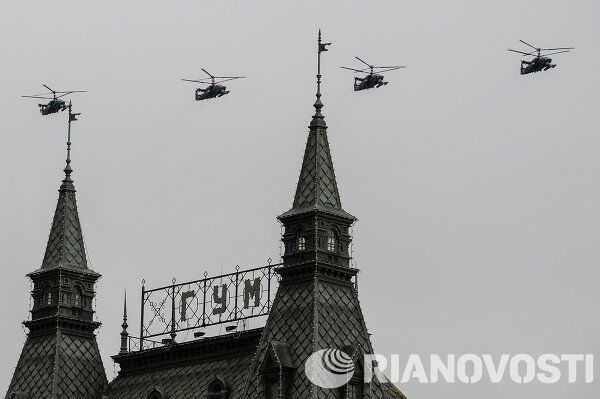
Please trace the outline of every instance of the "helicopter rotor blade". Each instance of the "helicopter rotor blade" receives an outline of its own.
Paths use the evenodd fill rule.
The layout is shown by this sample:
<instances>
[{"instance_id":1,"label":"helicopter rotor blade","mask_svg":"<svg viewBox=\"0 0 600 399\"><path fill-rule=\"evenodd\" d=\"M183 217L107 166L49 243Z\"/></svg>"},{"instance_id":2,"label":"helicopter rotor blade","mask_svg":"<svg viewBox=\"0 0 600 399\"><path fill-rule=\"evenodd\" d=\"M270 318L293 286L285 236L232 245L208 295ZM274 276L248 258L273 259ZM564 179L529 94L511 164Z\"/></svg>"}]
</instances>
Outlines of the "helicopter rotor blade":
<instances>
[{"instance_id":1,"label":"helicopter rotor blade","mask_svg":"<svg viewBox=\"0 0 600 399\"><path fill-rule=\"evenodd\" d=\"M54 92L58 94L59 93L81 93L86 92L88 91L80 90L76 90L72 91L60 91Z\"/></svg>"},{"instance_id":2,"label":"helicopter rotor blade","mask_svg":"<svg viewBox=\"0 0 600 399\"><path fill-rule=\"evenodd\" d=\"M49 100L53 100L55 98L49 97L35 96L29 96L25 95L20 97L29 98L33 98Z\"/></svg>"},{"instance_id":3,"label":"helicopter rotor blade","mask_svg":"<svg viewBox=\"0 0 600 399\"><path fill-rule=\"evenodd\" d=\"M406 66L375 66L374 69L393 69L406 68Z\"/></svg>"},{"instance_id":4,"label":"helicopter rotor blade","mask_svg":"<svg viewBox=\"0 0 600 399\"><path fill-rule=\"evenodd\" d=\"M203 68L202 67L202 71L203 71L213 79L216 77L212 75L207 71Z\"/></svg>"},{"instance_id":5,"label":"helicopter rotor blade","mask_svg":"<svg viewBox=\"0 0 600 399\"><path fill-rule=\"evenodd\" d=\"M52 94L50 93L40 93L42 94L37 94L26 96L20 96L23 97L42 97L47 96Z\"/></svg>"},{"instance_id":6,"label":"helicopter rotor blade","mask_svg":"<svg viewBox=\"0 0 600 399\"><path fill-rule=\"evenodd\" d=\"M542 48L539 50L546 51L563 50L570 50L575 48L573 47L567 47L563 48Z\"/></svg>"},{"instance_id":7,"label":"helicopter rotor blade","mask_svg":"<svg viewBox=\"0 0 600 399\"><path fill-rule=\"evenodd\" d=\"M203 84L208 84L211 82L205 82L202 80L198 80L184 79L180 79L183 81L198 83ZM204 80L206 80L205 78Z\"/></svg>"},{"instance_id":8,"label":"helicopter rotor blade","mask_svg":"<svg viewBox=\"0 0 600 399\"><path fill-rule=\"evenodd\" d=\"M522 40L519 40L523 43L533 48L537 51L541 50L540 49Z\"/></svg>"},{"instance_id":9,"label":"helicopter rotor blade","mask_svg":"<svg viewBox=\"0 0 600 399\"><path fill-rule=\"evenodd\" d=\"M379 74L382 73L392 71L400 69L400 67L395 67L387 69L386 69L374 72Z\"/></svg>"},{"instance_id":10,"label":"helicopter rotor blade","mask_svg":"<svg viewBox=\"0 0 600 399\"><path fill-rule=\"evenodd\" d=\"M63 93L60 95L56 96L56 98L60 98L73 93L87 92L85 91L70 91L66 92L56 92L59 93Z\"/></svg>"},{"instance_id":11,"label":"helicopter rotor blade","mask_svg":"<svg viewBox=\"0 0 600 399\"><path fill-rule=\"evenodd\" d=\"M353 71L356 73L368 73L368 71L365 71L352 68L348 67L341 66L343 67L339 67L341 68Z\"/></svg>"},{"instance_id":12,"label":"helicopter rotor blade","mask_svg":"<svg viewBox=\"0 0 600 399\"><path fill-rule=\"evenodd\" d=\"M532 53L526 53L521 51L510 49L507 50L509 51L519 53L527 56L531 56L535 54Z\"/></svg>"},{"instance_id":13,"label":"helicopter rotor blade","mask_svg":"<svg viewBox=\"0 0 600 399\"><path fill-rule=\"evenodd\" d=\"M233 77L229 78L222 80L214 82L214 84L217 84L222 83L227 81L236 80L234 79L244 78L242 77Z\"/></svg>"},{"instance_id":14,"label":"helicopter rotor blade","mask_svg":"<svg viewBox=\"0 0 600 399\"><path fill-rule=\"evenodd\" d=\"M370 68L374 68L374 67L366 62L360 58L356 56L355 58L357 59L366 65Z\"/></svg>"},{"instance_id":15,"label":"helicopter rotor blade","mask_svg":"<svg viewBox=\"0 0 600 399\"><path fill-rule=\"evenodd\" d=\"M55 94L56 92L48 86L45 84L42 85L45 87L53 93Z\"/></svg>"},{"instance_id":16,"label":"helicopter rotor blade","mask_svg":"<svg viewBox=\"0 0 600 399\"><path fill-rule=\"evenodd\" d=\"M562 50L564 51L560 51L547 54L542 54L542 56L548 56L562 53L566 53L570 51L571 50Z\"/></svg>"},{"instance_id":17,"label":"helicopter rotor blade","mask_svg":"<svg viewBox=\"0 0 600 399\"><path fill-rule=\"evenodd\" d=\"M221 79L234 79L245 78L247 77L241 76L214 76L214 78Z\"/></svg>"}]
</instances>

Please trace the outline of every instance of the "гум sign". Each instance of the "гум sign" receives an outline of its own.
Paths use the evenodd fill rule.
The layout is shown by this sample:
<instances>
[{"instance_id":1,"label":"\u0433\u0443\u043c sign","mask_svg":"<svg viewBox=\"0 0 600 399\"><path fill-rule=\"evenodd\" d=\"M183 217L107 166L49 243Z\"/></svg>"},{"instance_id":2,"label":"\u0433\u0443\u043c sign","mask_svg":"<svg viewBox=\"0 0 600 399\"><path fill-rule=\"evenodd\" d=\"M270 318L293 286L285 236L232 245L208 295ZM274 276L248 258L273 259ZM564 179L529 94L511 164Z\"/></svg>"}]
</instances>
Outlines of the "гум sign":
<instances>
[{"instance_id":1,"label":"\u0433\u0443\u043c sign","mask_svg":"<svg viewBox=\"0 0 600 399\"><path fill-rule=\"evenodd\" d=\"M168 334L173 335L179 332L213 325L267 315L269 313L276 289L278 275L272 270L280 264L251 269L189 282L176 284L174 280L172 285L154 289L142 288L141 338L147 338L156 337Z\"/></svg>"}]
</instances>

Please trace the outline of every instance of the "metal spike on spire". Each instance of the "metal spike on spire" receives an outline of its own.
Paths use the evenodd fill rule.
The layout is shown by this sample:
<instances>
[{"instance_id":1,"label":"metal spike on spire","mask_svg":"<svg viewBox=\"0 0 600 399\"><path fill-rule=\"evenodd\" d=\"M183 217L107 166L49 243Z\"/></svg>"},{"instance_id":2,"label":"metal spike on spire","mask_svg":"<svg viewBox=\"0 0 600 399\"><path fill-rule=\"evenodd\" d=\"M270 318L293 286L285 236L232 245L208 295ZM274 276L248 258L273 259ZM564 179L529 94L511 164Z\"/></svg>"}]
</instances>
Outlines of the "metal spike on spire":
<instances>
[{"instance_id":1,"label":"metal spike on spire","mask_svg":"<svg viewBox=\"0 0 600 399\"><path fill-rule=\"evenodd\" d=\"M317 79L317 85L316 100L314 104L316 111L311 122L311 126L316 125L325 126L325 124L321 111L323 104L321 101L321 93L320 89L321 83L321 52L328 51L327 46L331 45L331 43L322 43L321 35L321 31L319 28L318 37L318 52Z\"/></svg>"},{"instance_id":2,"label":"metal spike on spire","mask_svg":"<svg viewBox=\"0 0 600 399\"><path fill-rule=\"evenodd\" d=\"M127 319L127 294L125 289L124 296L124 302L123 319L125 323Z\"/></svg>"},{"instance_id":3,"label":"metal spike on spire","mask_svg":"<svg viewBox=\"0 0 600 399\"><path fill-rule=\"evenodd\" d=\"M67 191L75 191L72 179L71 178L71 174L73 170L70 165L71 161L71 124L72 121L77 121L77 117L81 113L72 113L72 104L69 100L68 111L68 127L67 148L67 152L66 165L64 170L65 174L65 178L62 183L60 190Z\"/></svg>"},{"instance_id":4,"label":"metal spike on spire","mask_svg":"<svg viewBox=\"0 0 600 399\"><path fill-rule=\"evenodd\" d=\"M124 297L123 320L122 327L123 329L121 333L120 332L121 338L121 342L119 354L124 354L128 353L128 339L129 335L127 330L128 326L127 319L127 298L126 289L125 292Z\"/></svg>"}]
</instances>

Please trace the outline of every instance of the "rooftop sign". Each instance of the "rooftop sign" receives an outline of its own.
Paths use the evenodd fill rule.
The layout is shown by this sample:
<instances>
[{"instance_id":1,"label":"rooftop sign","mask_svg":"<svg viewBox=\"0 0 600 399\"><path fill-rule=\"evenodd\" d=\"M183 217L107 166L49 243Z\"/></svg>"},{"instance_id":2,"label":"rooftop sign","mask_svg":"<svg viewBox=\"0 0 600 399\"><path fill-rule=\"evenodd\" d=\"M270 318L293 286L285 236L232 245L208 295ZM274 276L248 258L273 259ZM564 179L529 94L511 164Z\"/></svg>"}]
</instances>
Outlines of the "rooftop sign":
<instances>
[{"instance_id":1,"label":"rooftop sign","mask_svg":"<svg viewBox=\"0 0 600 399\"><path fill-rule=\"evenodd\" d=\"M177 284L174 278L171 285L153 289L147 289L142 285L142 298L140 340L167 335L174 340L179 332L201 328L224 323L232 323L251 318L268 315L275 295L278 276L274 269L282 264L272 264L269 258L269 265L242 271L236 265L236 272L213 277L207 277L207 272L204 279Z\"/></svg>"}]
</instances>

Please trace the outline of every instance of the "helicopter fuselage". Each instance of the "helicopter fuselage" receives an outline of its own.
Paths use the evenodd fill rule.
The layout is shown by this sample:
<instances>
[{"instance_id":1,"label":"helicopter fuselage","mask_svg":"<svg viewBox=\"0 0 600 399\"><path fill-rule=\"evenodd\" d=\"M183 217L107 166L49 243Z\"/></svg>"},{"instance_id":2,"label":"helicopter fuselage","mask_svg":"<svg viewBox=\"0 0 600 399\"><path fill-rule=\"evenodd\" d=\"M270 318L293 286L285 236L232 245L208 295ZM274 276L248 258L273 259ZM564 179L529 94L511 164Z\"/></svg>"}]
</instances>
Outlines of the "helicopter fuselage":
<instances>
[{"instance_id":1,"label":"helicopter fuselage","mask_svg":"<svg viewBox=\"0 0 600 399\"><path fill-rule=\"evenodd\" d=\"M59 112L59 111L63 111L67 108L66 105L65 101L64 101L60 99L53 99L47 104L37 104L40 108L40 112L42 115L46 115Z\"/></svg>"},{"instance_id":2,"label":"helicopter fuselage","mask_svg":"<svg viewBox=\"0 0 600 399\"><path fill-rule=\"evenodd\" d=\"M530 61L524 61L526 60L521 61L521 75L543 71L556 67L556 64L552 64L552 59L548 57L540 56L534 58Z\"/></svg>"},{"instance_id":3,"label":"helicopter fuselage","mask_svg":"<svg viewBox=\"0 0 600 399\"><path fill-rule=\"evenodd\" d=\"M388 82L385 82L383 76L375 73L368 73L365 77L361 78L359 77L355 77L354 91L366 90L365 89L377 88L388 84Z\"/></svg>"},{"instance_id":4,"label":"helicopter fuselage","mask_svg":"<svg viewBox=\"0 0 600 399\"><path fill-rule=\"evenodd\" d=\"M207 99L221 97L229 93L229 92L224 85L212 84L203 89L201 88L196 89L195 95L196 101L205 100Z\"/></svg>"}]
</instances>

